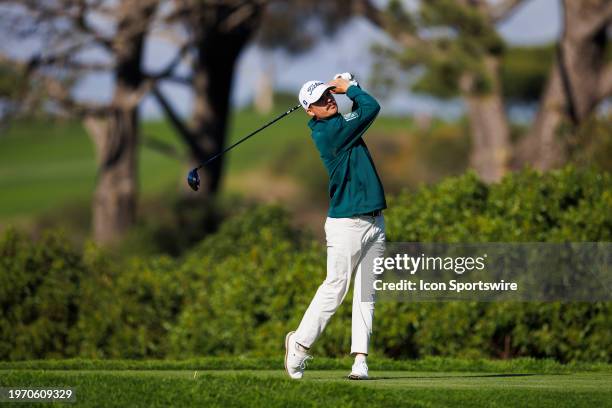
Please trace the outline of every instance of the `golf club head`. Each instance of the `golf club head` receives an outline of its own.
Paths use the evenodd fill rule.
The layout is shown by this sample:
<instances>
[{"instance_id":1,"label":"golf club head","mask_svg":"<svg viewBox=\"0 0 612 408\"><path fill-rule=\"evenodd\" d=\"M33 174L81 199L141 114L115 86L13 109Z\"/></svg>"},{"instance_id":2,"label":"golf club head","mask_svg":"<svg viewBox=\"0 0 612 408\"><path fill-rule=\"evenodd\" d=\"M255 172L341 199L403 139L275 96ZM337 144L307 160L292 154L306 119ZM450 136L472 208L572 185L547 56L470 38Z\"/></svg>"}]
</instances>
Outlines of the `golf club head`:
<instances>
[{"instance_id":1,"label":"golf club head","mask_svg":"<svg viewBox=\"0 0 612 408\"><path fill-rule=\"evenodd\" d=\"M197 191L199 187L200 183L200 179L198 174L198 170L199 169L195 168L189 172L187 177L187 181L190 187L195 191Z\"/></svg>"}]
</instances>

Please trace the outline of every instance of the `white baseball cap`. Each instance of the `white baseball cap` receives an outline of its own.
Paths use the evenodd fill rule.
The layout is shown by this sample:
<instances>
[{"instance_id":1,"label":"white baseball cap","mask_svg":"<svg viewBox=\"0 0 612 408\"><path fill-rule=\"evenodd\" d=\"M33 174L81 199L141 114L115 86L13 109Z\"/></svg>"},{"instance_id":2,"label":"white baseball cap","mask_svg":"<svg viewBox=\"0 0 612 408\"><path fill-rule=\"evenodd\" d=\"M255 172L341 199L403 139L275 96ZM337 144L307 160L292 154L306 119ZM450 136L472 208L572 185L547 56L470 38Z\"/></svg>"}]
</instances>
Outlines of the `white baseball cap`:
<instances>
[{"instance_id":1,"label":"white baseball cap","mask_svg":"<svg viewBox=\"0 0 612 408\"><path fill-rule=\"evenodd\" d=\"M304 83L300 90L299 95L299 99L300 103L304 109L308 109L309 105L319 100L327 89L334 88L334 86L317 80L312 80Z\"/></svg>"}]
</instances>

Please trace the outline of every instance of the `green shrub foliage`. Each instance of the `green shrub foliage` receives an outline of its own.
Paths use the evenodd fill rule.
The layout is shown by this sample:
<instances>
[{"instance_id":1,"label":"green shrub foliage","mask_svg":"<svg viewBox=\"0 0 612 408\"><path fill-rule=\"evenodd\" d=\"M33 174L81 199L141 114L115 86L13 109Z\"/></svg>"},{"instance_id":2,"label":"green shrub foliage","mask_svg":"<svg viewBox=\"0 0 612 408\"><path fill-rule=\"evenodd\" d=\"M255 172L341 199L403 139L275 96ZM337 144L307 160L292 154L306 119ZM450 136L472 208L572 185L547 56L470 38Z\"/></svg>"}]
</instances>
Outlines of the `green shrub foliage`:
<instances>
[{"instance_id":1,"label":"green shrub foliage","mask_svg":"<svg viewBox=\"0 0 612 408\"><path fill-rule=\"evenodd\" d=\"M249 355L272 356L283 352L284 333L295 328L325 274L325 246L291 226L289 215L277 206L260 206L230 219L181 258L161 256L118 259L89 243L81 253L70 246L60 232L54 232L34 241L10 229L0 240L0 359L11 360L76 356L102 358L181 358L206 355ZM611 241L612 230L612 180L609 173L568 168L542 175L529 170L507 176L498 184L487 186L471 173L391 198L386 217L388 241L455 242L518 242ZM439 356L508 358L522 356L555 359L562 362L585 361L612 362L612 302L579 303L476 302L407 303L383 302L377 304L372 352L398 358ZM313 352L329 356L346 355L350 344L350 295L331 321Z\"/></svg>"},{"instance_id":2,"label":"green shrub foliage","mask_svg":"<svg viewBox=\"0 0 612 408\"><path fill-rule=\"evenodd\" d=\"M4 359L15 359L70 356L76 354L75 345L70 338L79 316L79 305L83 302L80 285L87 272L78 253L66 243L58 233L48 234L37 242L32 242L26 237L13 230L8 230L0 240L0 356Z\"/></svg>"}]
</instances>

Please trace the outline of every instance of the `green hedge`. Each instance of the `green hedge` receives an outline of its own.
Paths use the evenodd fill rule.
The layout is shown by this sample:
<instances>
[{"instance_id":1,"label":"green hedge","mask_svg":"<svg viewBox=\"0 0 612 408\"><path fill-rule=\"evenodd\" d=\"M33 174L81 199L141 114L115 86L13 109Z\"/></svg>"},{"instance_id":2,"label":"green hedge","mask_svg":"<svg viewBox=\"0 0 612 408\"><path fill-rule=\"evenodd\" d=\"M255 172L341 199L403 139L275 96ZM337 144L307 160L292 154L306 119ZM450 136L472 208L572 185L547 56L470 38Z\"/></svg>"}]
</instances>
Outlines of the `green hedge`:
<instances>
[{"instance_id":1,"label":"green hedge","mask_svg":"<svg viewBox=\"0 0 612 408\"><path fill-rule=\"evenodd\" d=\"M475 174L469 173L461 177L447 179L435 186L422 188L415 193L404 193L390 200L386 218L389 241L441 242L545 242L612 241L612 180L610 174L591 170L576 170L570 166L561 170L544 174L528 170L505 177L500 183L490 186L479 181Z\"/></svg>"},{"instance_id":2,"label":"green hedge","mask_svg":"<svg viewBox=\"0 0 612 408\"><path fill-rule=\"evenodd\" d=\"M507 176L498 184L487 186L473 174L445 180L436 186L422 188L414 194L405 193L390 201L390 208L386 216L389 241L440 242L556 242L610 241L612 237L612 179L610 174L568 167L545 175L529 170ZM415 357L429 355L469 357L491 357L514 356L550 357L562 361L612 361L612 303L566 303L506 302L488 303L466 302L445 302L447 303L380 304L377 310L375 343L388 355Z\"/></svg>"},{"instance_id":3,"label":"green hedge","mask_svg":"<svg viewBox=\"0 0 612 408\"><path fill-rule=\"evenodd\" d=\"M87 271L81 260L81 256L57 234L47 235L41 243L35 243L9 229L0 240L0 358L21 359L30 358L57 357L75 354L75 344L71 338L72 333L79 316L79 307L84 301L80 288L82 282L87 275Z\"/></svg>"},{"instance_id":4,"label":"green hedge","mask_svg":"<svg viewBox=\"0 0 612 408\"><path fill-rule=\"evenodd\" d=\"M262 206L230 219L181 258L162 256L116 260L111 254L89 244L79 253L56 231L34 241L15 231L7 231L0 241L0 360L71 357L98 358L177 358L230 355L274 356L282 353L284 334L297 326L304 311L325 275L325 246L291 226L289 215L277 206ZM499 184L486 186L471 173L391 198L386 218L389 241L453 242L496 241L610 241L612 230L612 182L610 174L569 168L543 175L529 171L509 175ZM553 358L561 362L612 361L612 303L529 303L511 302L485 303L471 302L403 303L380 302L376 311L373 353L396 358L447 356L464 358L519 357ZM350 344L350 296L330 323L313 351L318 355L345 356Z\"/></svg>"}]
</instances>

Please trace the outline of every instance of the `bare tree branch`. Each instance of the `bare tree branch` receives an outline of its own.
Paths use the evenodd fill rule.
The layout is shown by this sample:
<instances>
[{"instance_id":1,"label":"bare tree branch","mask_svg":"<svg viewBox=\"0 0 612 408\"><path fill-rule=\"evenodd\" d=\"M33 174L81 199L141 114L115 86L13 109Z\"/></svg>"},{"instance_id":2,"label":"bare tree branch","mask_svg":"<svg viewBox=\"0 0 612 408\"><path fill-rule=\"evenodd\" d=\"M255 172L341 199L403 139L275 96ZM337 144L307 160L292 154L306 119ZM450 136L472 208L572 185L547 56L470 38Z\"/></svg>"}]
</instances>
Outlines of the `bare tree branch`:
<instances>
[{"instance_id":1,"label":"bare tree branch","mask_svg":"<svg viewBox=\"0 0 612 408\"><path fill-rule=\"evenodd\" d=\"M106 48L110 48L113 39L106 37L97 31L87 23L86 13L92 10L96 5L102 3L98 1L91 4L83 0L66 0L55 3L42 2L38 0L22 0L19 4L25 8L32 16L37 23L49 22L60 18L64 18L71 22L82 34L87 36ZM66 28L71 35L74 35L74 32Z\"/></svg>"},{"instance_id":2,"label":"bare tree branch","mask_svg":"<svg viewBox=\"0 0 612 408\"><path fill-rule=\"evenodd\" d=\"M579 41L590 38L598 32L606 29L606 26L612 22L612 3L608 0L594 0L586 1L564 0L564 27L567 28L568 24L573 25L572 32L572 37L574 41ZM579 26L576 26L577 22L579 22Z\"/></svg>"},{"instance_id":3,"label":"bare tree branch","mask_svg":"<svg viewBox=\"0 0 612 408\"><path fill-rule=\"evenodd\" d=\"M177 52L174 58L169 62L167 66L160 71L156 73L150 74L145 74L146 77L150 79L157 80L164 79L170 77L174 71L183 60L189 52L193 46L192 41L186 41L180 48Z\"/></svg>"},{"instance_id":4,"label":"bare tree branch","mask_svg":"<svg viewBox=\"0 0 612 408\"><path fill-rule=\"evenodd\" d=\"M115 68L114 64L101 63L91 62L79 62L70 60L65 63L65 67L72 71L79 72L86 72L105 71L109 71Z\"/></svg>"},{"instance_id":5,"label":"bare tree branch","mask_svg":"<svg viewBox=\"0 0 612 408\"><path fill-rule=\"evenodd\" d=\"M183 34L179 34L175 29L171 28L166 28L156 27L155 30L150 33L152 37L166 41L174 45L179 46L186 41Z\"/></svg>"},{"instance_id":6,"label":"bare tree branch","mask_svg":"<svg viewBox=\"0 0 612 408\"><path fill-rule=\"evenodd\" d=\"M146 134L142 136L142 141L145 146L157 152L180 161L183 162L187 160L187 157L182 153L174 146L168 143L162 141Z\"/></svg>"},{"instance_id":7,"label":"bare tree branch","mask_svg":"<svg viewBox=\"0 0 612 408\"><path fill-rule=\"evenodd\" d=\"M88 116L93 117L101 117L108 114L112 109L106 104L101 104L87 103L79 101L78 102L71 96L69 91L63 83L53 78L48 77L44 77L41 82L50 97L59 104L61 108L75 115L83 118Z\"/></svg>"},{"instance_id":8,"label":"bare tree branch","mask_svg":"<svg viewBox=\"0 0 612 408\"><path fill-rule=\"evenodd\" d=\"M201 152L201 147L197 144L195 136L190 128L183 121L175 111L170 103L157 86L152 87L152 93L172 123L179 131L179 133L184 142L188 145L193 152Z\"/></svg>"},{"instance_id":9,"label":"bare tree branch","mask_svg":"<svg viewBox=\"0 0 612 408\"><path fill-rule=\"evenodd\" d=\"M73 58L73 51L59 53L54 55L44 56L37 55L29 60L28 65L30 70L36 70L44 67L55 66L62 69L66 69L75 73L80 72L108 71L115 68L115 65L110 63L88 62L75 61Z\"/></svg>"},{"instance_id":10,"label":"bare tree branch","mask_svg":"<svg viewBox=\"0 0 612 408\"><path fill-rule=\"evenodd\" d=\"M262 7L270 2L266 0L259 0L252 2L245 2L237 7L237 9L233 12L223 21L219 25L221 31L230 32L243 24L247 21L251 20L258 12Z\"/></svg>"},{"instance_id":11,"label":"bare tree branch","mask_svg":"<svg viewBox=\"0 0 612 408\"><path fill-rule=\"evenodd\" d=\"M193 84L193 78L189 76L188 76L169 75L171 76L164 77L163 80L187 86L192 86Z\"/></svg>"},{"instance_id":12,"label":"bare tree branch","mask_svg":"<svg viewBox=\"0 0 612 408\"><path fill-rule=\"evenodd\" d=\"M591 28L590 32L593 33L612 23L612 1L608 1L603 4L602 8L599 12L594 14L590 22Z\"/></svg>"},{"instance_id":13,"label":"bare tree branch","mask_svg":"<svg viewBox=\"0 0 612 408\"><path fill-rule=\"evenodd\" d=\"M94 40L107 48L110 48L112 40L103 36L89 25L87 21L86 13L93 10L98 6L102 4L102 1L98 1L93 3L89 3L85 0L76 0L76 4L77 12L71 17L77 27L82 31L87 34L91 36Z\"/></svg>"}]
</instances>

